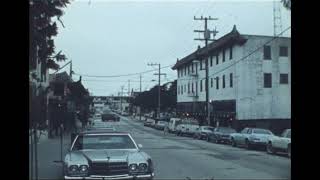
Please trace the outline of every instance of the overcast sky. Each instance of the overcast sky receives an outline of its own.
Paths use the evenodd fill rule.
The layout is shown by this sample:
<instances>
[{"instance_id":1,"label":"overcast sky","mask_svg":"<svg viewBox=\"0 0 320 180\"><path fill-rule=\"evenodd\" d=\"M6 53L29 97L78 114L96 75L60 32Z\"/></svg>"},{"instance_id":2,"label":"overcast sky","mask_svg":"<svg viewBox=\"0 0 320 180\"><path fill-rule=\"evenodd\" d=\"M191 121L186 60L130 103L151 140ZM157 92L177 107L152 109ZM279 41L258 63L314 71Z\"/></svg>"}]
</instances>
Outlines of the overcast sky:
<instances>
[{"instance_id":1,"label":"overcast sky","mask_svg":"<svg viewBox=\"0 0 320 180\"><path fill-rule=\"evenodd\" d=\"M193 0L175 1L161 0L127 1L121 0L114 1L108 0L74 0L65 10L65 14L62 18L65 28L59 25L59 33L55 39L56 51L62 50L73 63L72 67L75 73L82 74L83 85L94 95L105 96L113 94L117 96L121 89L124 85L124 91L128 91L128 80L131 79L130 88L139 91L139 75L111 78L87 77L83 75L102 76L108 76L130 74L151 70L156 67L146 65L150 63L161 63L162 67L173 65L177 58L181 59L195 50L198 45L203 46L203 42L192 40L200 35L192 31L196 29L204 29L204 22L193 20L194 16L208 16L220 18L216 21L209 21L208 26L211 30L216 27L219 32L215 38L219 38L232 30L234 24L240 33L244 34L267 35L273 35L273 2L264 0L254 1L235 0L231 1L213 0L205 1ZM142 74L142 90L149 89L157 83L150 81L158 78L151 73ZM284 30L291 25L291 12L281 6L282 28ZM168 75L161 78L162 83L176 79L176 72L169 67L161 70ZM80 75L73 75L73 80L78 80ZM291 36L290 30L283 36ZM61 72L69 70L67 65Z\"/></svg>"}]
</instances>

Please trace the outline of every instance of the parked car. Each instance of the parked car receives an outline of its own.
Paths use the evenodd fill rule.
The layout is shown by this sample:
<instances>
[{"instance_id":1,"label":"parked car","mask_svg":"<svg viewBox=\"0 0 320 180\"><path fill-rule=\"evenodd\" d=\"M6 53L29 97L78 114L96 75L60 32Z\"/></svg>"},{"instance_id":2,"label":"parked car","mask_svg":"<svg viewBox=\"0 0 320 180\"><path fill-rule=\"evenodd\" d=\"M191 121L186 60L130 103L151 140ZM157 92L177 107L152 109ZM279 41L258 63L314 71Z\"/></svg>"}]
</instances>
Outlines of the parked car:
<instances>
[{"instance_id":1,"label":"parked car","mask_svg":"<svg viewBox=\"0 0 320 180\"><path fill-rule=\"evenodd\" d=\"M169 133L176 133L176 128L180 121L181 123L182 119L180 118L170 118L170 120L168 126Z\"/></svg>"},{"instance_id":2,"label":"parked car","mask_svg":"<svg viewBox=\"0 0 320 180\"><path fill-rule=\"evenodd\" d=\"M268 140L267 147L267 152L271 154L272 154L276 153L280 151L281 152L286 152L289 157L291 157L291 129L285 129L281 135L282 136L270 136Z\"/></svg>"},{"instance_id":3,"label":"parked car","mask_svg":"<svg viewBox=\"0 0 320 180\"><path fill-rule=\"evenodd\" d=\"M155 120L149 118L144 122L144 126L151 127L155 122Z\"/></svg>"},{"instance_id":4,"label":"parked car","mask_svg":"<svg viewBox=\"0 0 320 180\"><path fill-rule=\"evenodd\" d=\"M270 136L274 136L272 132L270 130L258 128L245 128L239 133L234 133L230 134L230 137L232 146L243 145L248 149L250 149L254 146L259 146L266 147L268 140L268 139Z\"/></svg>"},{"instance_id":5,"label":"parked car","mask_svg":"<svg viewBox=\"0 0 320 180\"><path fill-rule=\"evenodd\" d=\"M222 142L226 143L230 143L230 134L235 133L236 133L236 130L233 129L229 127L218 127L214 128L214 129L213 133L209 134L208 138L207 139L208 142L211 142L212 141L216 143L220 143Z\"/></svg>"},{"instance_id":6,"label":"parked car","mask_svg":"<svg viewBox=\"0 0 320 180\"><path fill-rule=\"evenodd\" d=\"M165 126L168 126L168 122L166 121L158 121L155 126L156 129L160 130L164 130Z\"/></svg>"},{"instance_id":7,"label":"parked car","mask_svg":"<svg viewBox=\"0 0 320 180\"><path fill-rule=\"evenodd\" d=\"M199 123L195 120L183 120L178 126L177 124L176 133L177 131L177 136L182 136L186 135L193 136L195 134L199 127Z\"/></svg>"},{"instance_id":8,"label":"parked car","mask_svg":"<svg viewBox=\"0 0 320 180\"><path fill-rule=\"evenodd\" d=\"M137 145L129 133L92 131L86 131L78 134L72 140L72 144L70 150L65 156L63 166L63 173L64 179L138 179L152 179L154 176L154 172L153 161L149 155L141 150L142 145Z\"/></svg>"},{"instance_id":9,"label":"parked car","mask_svg":"<svg viewBox=\"0 0 320 180\"><path fill-rule=\"evenodd\" d=\"M210 126L200 126L198 130L195 133L193 137L193 138L202 139L207 139L210 135L211 134L213 133L214 128Z\"/></svg>"}]
</instances>

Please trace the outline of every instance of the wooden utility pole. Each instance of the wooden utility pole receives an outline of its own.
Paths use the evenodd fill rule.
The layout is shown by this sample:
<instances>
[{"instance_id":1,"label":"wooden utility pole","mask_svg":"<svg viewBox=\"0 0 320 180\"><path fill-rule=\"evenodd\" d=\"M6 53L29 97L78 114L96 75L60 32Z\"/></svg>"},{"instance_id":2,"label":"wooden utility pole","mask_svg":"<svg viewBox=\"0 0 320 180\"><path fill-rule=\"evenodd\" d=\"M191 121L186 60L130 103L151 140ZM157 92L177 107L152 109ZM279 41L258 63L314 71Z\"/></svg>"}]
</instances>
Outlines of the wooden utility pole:
<instances>
[{"instance_id":1,"label":"wooden utility pole","mask_svg":"<svg viewBox=\"0 0 320 180\"><path fill-rule=\"evenodd\" d=\"M142 78L141 73L140 75L140 91L139 95L141 95L142 89L142 80L141 82ZM141 122L141 111L142 109L140 105L139 110L139 119Z\"/></svg>"},{"instance_id":2,"label":"wooden utility pole","mask_svg":"<svg viewBox=\"0 0 320 180\"><path fill-rule=\"evenodd\" d=\"M218 18L205 17L201 16L201 18L198 18L194 17L194 20L204 20L205 22L204 30L194 30L194 32L204 33L204 39L198 38L193 39L196 40L205 41L205 47L206 51L205 58L205 79L206 100L206 111L208 126L210 126L210 111L209 92L209 80L208 76L209 72L208 59L209 61L208 46L208 41L214 41L214 39L210 39L210 34L212 33L214 38L217 33L219 32L215 31L217 30L211 31L207 28L207 21L210 20L218 20Z\"/></svg>"},{"instance_id":3,"label":"wooden utility pole","mask_svg":"<svg viewBox=\"0 0 320 180\"><path fill-rule=\"evenodd\" d=\"M149 66L158 66L158 73L153 74L156 75L158 75L158 114L157 116L159 120L160 116L160 109L161 103L160 104L161 97L160 99L161 95L161 86L160 88L161 82L161 75L167 75L164 73L161 74L161 67L160 63L148 63Z\"/></svg>"}]
</instances>

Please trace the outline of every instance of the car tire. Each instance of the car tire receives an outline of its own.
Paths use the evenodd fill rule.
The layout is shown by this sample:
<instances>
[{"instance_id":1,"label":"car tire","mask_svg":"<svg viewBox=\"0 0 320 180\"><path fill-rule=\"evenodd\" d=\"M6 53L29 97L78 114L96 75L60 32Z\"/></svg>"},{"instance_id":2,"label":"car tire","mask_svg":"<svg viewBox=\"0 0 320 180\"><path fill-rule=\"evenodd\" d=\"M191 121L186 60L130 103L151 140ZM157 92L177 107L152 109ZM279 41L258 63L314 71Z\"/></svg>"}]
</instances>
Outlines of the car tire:
<instances>
[{"instance_id":1,"label":"car tire","mask_svg":"<svg viewBox=\"0 0 320 180\"><path fill-rule=\"evenodd\" d=\"M251 149L251 146L248 140L246 138L245 145L246 149L249 150Z\"/></svg>"},{"instance_id":2,"label":"car tire","mask_svg":"<svg viewBox=\"0 0 320 180\"><path fill-rule=\"evenodd\" d=\"M232 137L231 140L231 144L234 148L235 147L237 146L236 142Z\"/></svg>"},{"instance_id":3,"label":"car tire","mask_svg":"<svg viewBox=\"0 0 320 180\"><path fill-rule=\"evenodd\" d=\"M266 150L267 148L267 153L270 154L275 154L276 153L273 147L272 148L272 144L270 141L267 145Z\"/></svg>"},{"instance_id":4,"label":"car tire","mask_svg":"<svg viewBox=\"0 0 320 180\"><path fill-rule=\"evenodd\" d=\"M287 154L290 159L291 157L291 144L289 144L287 150Z\"/></svg>"}]
</instances>

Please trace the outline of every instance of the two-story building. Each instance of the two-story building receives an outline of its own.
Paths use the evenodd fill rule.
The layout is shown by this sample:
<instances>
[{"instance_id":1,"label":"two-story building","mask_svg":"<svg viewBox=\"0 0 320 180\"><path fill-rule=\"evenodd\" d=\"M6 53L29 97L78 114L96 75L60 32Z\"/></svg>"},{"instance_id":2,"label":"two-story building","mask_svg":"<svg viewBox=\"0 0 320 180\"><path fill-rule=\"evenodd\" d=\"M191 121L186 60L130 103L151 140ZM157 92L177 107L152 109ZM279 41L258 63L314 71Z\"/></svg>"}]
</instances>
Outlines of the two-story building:
<instances>
[{"instance_id":1,"label":"two-story building","mask_svg":"<svg viewBox=\"0 0 320 180\"><path fill-rule=\"evenodd\" d=\"M208 57L209 76L208 89L209 89L210 111L210 124L215 125L226 126L231 125L236 128L240 129L245 126L253 126L267 128L276 131L280 131L281 129L291 127L291 39L287 37L279 37L256 35L250 35L240 34L234 25L233 30L229 33L209 44L207 48L199 48L194 52L180 60L178 60L172 69L177 70L177 111L181 113L187 113L200 119L204 120L206 116L205 111L206 104L205 71L205 61Z\"/></svg>"}]
</instances>

